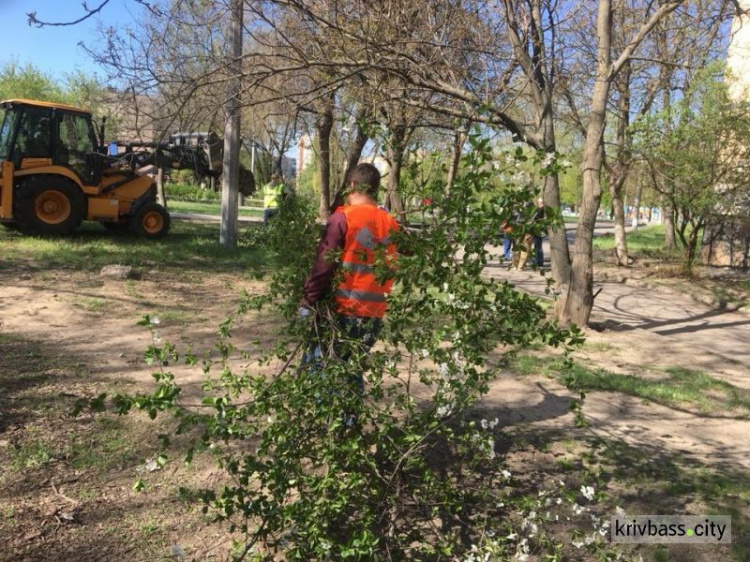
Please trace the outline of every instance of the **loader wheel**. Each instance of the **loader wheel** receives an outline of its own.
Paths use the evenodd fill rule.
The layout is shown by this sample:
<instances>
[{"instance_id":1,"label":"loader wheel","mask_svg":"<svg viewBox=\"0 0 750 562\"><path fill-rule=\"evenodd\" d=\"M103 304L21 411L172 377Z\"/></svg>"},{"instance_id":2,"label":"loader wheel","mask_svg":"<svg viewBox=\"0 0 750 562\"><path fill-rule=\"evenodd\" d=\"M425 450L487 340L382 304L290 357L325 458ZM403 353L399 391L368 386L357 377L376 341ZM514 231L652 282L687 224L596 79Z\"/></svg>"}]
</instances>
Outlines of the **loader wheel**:
<instances>
[{"instance_id":1,"label":"loader wheel","mask_svg":"<svg viewBox=\"0 0 750 562\"><path fill-rule=\"evenodd\" d=\"M141 206L136 212L132 219L132 229L136 235L146 238L156 239L162 237L168 233L170 226L170 217L165 208L157 203L148 203Z\"/></svg>"},{"instance_id":2,"label":"loader wheel","mask_svg":"<svg viewBox=\"0 0 750 562\"><path fill-rule=\"evenodd\" d=\"M25 181L19 185L16 191L14 202L14 213L18 224L23 231L45 234L69 234L79 227L86 213L86 198L77 186L63 179L46 176L38 176Z\"/></svg>"}]
</instances>

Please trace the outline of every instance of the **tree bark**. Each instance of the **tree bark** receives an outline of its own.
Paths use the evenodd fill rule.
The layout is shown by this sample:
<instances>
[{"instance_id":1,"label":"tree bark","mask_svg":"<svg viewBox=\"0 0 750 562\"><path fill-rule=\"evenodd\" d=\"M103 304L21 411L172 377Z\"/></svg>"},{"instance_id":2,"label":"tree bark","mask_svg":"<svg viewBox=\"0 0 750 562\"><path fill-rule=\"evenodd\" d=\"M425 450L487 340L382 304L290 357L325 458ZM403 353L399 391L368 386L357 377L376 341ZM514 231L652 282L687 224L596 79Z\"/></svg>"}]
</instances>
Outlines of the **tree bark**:
<instances>
[{"instance_id":1,"label":"tree bark","mask_svg":"<svg viewBox=\"0 0 750 562\"><path fill-rule=\"evenodd\" d=\"M613 180L610 184L610 192L612 200L612 206L614 214L614 226L615 256L618 266L627 267L629 263L625 225L624 201L622 195L623 188L625 181L625 175L623 174Z\"/></svg>"},{"instance_id":2,"label":"tree bark","mask_svg":"<svg viewBox=\"0 0 750 562\"><path fill-rule=\"evenodd\" d=\"M614 227L615 255L618 266L627 267L629 262L625 224L623 196L623 191L629 171L631 157L629 148L630 142L628 129L630 117L630 86L631 66L627 62L617 82L617 88L619 96L618 101L616 137L617 151L610 175L610 192L614 214Z\"/></svg>"},{"instance_id":3,"label":"tree bark","mask_svg":"<svg viewBox=\"0 0 750 562\"><path fill-rule=\"evenodd\" d=\"M353 142L348 151L346 168L342 178L341 189L346 187L348 175L354 167L358 164L365 146L369 138L363 125L363 121L367 116L366 112L361 112L358 117L357 134Z\"/></svg>"},{"instance_id":4,"label":"tree bark","mask_svg":"<svg viewBox=\"0 0 750 562\"><path fill-rule=\"evenodd\" d=\"M639 225L640 217L640 212L641 198L643 186L641 182L638 183L634 197L634 205L633 203L634 211L632 223L632 227L634 231L638 229Z\"/></svg>"},{"instance_id":5,"label":"tree bark","mask_svg":"<svg viewBox=\"0 0 750 562\"><path fill-rule=\"evenodd\" d=\"M672 250L676 248L675 225L674 219L675 215L675 209L671 204L667 203L662 209L663 215L663 220L665 235L664 247L668 250Z\"/></svg>"},{"instance_id":6,"label":"tree bark","mask_svg":"<svg viewBox=\"0 0 750 562\"><path fill-rule=\"evenodd\" d=\"M232 0L231 18L229 24L229 35L231 43L231 49L227 56L227 69L230 76L227 87L227 98L225 104L225 122L222 188L221 223L220 228L220 246L227 248L235 248L237 240L239 169L240 129L241 124L240 115L242 38L243 0Z\"/></svg>"},{"instance_id":7,"label":"tree bark","mask_svg":"<svg viewBox=\"0 0 750 562\"><path fill-rule=\"evenodd\" d=\"M405 125L397 125L391 130L390 141L387 148L387 153L390 169L387 178L387 183L386 206L395 216L401 218L404 212L404 207L403 202L399 194L400 177L405 149L406 129Z\"/></svg>"},{"instance_id":8,"label":"tree bark","mask_svg":"<svg viewBox=\"0 0 750 562\"><path fill-rule=\"evenodd\" d=\"M460 162L461 153L467 137L467 131L470 126L470 122L466 128L460 128L455 131L449 166L446 181L446 194L449 194L457 176Z\"/></svg>"},{"instance_id":9,"label":"tree bark","mask_svg":"<svg viewBox=\"0 0 750 562\"><path fill-rule=\"evenodd\" d=\"M582 161L583 183L583 194L579 214L579 218L573 250L570 285L564 300L560 319L563 324L587 325L593 305L593 236L597 214L601 198L601 182L600 177L604 155L603 138L606 121L606 112L611 82L611 53L612 15L611 0L600 0L597 22L597 37L598 41L596 77L587 127Z\"/></svg>"},{"instance_id":10,"label":"tree bark","mask_svg":"<svg viewBox=\"0 0 750 562\"><path fill-rule=\"evenodd\" d=\"M158 167L157 170L156 182L157 190L157 200L159 204L166 208L166 198L164 186L164 170L162 167Z\"/></svg>"},{"instance_id":11,"label":"tree bark","mask_svg":"<svg viewBox=\"0 0 750 562\"><path fill-rule=\"evenodd\" d=\"M334 94L331 94L325 106L316 123L319 147L318 156L321 189L319 207L319 217L323 220L328 219L331 203L331 157L330 142L331 134L334 122L333 110L334 104Z\"/></svg>"}]
</instances>

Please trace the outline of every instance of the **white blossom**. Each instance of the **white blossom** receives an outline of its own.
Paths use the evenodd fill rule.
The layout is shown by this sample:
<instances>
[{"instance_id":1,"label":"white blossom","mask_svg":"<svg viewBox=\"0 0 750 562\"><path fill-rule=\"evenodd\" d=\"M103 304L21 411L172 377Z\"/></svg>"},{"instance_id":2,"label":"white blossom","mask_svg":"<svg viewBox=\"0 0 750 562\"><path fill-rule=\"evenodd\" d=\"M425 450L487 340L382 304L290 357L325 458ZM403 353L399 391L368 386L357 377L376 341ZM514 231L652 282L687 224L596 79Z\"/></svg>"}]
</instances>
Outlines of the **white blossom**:
<instances>
[{"instance_id":1,"label":"white blossom","mask_svg":"<svg viewBox=\"0 0 750 562\"><path fill-rule=\"evenodd\" d=\"M444 404L437 407L436 414L437 416L442 418L448 416L452 411L452 406L449 404Z\"/></svg>"},{"instance_id":2,"label":"white blossom","mask_svg":"<svg viewBox=\"0 0 750 562\"><path fill-rule=\"evenodd\" d=\"M581 488L581 492L585 498L592 502L593 498L594 500L595 490L593 487L589 486L583 486L582 484Z\"/></svg>"}]
</instances>

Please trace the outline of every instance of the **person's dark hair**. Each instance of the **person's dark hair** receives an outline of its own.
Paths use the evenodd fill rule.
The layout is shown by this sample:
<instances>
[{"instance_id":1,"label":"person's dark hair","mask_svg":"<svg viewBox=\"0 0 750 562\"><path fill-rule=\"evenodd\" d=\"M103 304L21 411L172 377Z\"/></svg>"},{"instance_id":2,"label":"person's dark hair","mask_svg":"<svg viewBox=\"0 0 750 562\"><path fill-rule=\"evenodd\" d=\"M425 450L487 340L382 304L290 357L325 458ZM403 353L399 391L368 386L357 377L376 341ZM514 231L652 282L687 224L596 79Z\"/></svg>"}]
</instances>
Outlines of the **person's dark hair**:
<instances>
[{"instance_id":1,"label":"person's dark hair","mask_svg":"<svg viewBox=\"0 0 750 562\"><path fill-rule=\"evenodd\" d=\"M377 196L380 185L380 173L374 165L367 163L361 163L354 167L349 174L347 184L348 187L354 184L350 189L361 193L365 193L373 197Z\"/></svg>"}]
</instances>

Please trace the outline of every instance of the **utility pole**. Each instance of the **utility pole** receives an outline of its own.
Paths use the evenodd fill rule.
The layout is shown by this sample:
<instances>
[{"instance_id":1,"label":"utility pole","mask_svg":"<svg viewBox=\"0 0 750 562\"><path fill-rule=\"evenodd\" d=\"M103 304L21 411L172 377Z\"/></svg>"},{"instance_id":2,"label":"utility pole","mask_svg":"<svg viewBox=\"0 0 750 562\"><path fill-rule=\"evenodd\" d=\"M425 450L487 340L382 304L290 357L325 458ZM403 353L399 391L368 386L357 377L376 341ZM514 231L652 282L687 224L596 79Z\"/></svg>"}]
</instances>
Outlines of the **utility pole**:
<instances>
[{"instance_id":1,"label":"utility pole","mask_svg":"<svg viewBox=\"0 0 750 562\"><path fill-rule=\"evenodd\" d=\"M240 130L241 123L240 116L242 38L243 0L231 0L231 7L229 27L229 38L231 45L226 58L226 66L229 77L226 91L224 149L222 183L222 195L220 241L221 246L228 248L235 248L237 242L239 166Z\"/></svg>"}]
</instances>

